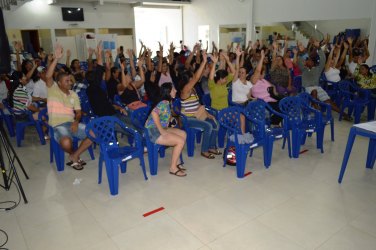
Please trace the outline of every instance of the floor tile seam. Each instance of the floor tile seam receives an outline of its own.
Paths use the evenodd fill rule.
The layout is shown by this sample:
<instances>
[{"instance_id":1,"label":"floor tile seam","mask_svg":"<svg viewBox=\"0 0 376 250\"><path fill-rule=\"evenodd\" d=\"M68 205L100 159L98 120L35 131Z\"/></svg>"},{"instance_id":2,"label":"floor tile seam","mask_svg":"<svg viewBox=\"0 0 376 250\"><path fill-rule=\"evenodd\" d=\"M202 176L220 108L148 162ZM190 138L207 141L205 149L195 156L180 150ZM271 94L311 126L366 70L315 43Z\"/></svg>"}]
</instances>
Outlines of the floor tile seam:
<instances>
[{"instance_id":1,"label":"floor tile seam","mask_svg":"<svg viewBox=\"0 0 376 250\"><path fill-rule=\"evenodd\" d=\"M354 229L358 231L368 235L368 236L372 236L371 237L376 239L376 233L375 235L371 233L370 233L367 231L361 228L355 226L351 224L353 221L348 223L349 224L348 226L353 228Z\"/></svg>"},{"instance_id":2,"label":"floor tile seam","mask_svg":"<svg viewBox=\"0 0 376 250\"><path fill-rule=\"evenodd\" d=\"M339 228L336 232L332 233L332 235L325 240L320 244L318 246L314 247L314 249L318 249L324 245L325 245L325 243L329 242L329 241L345 228L348 226L350 226L349 222L348 224L347 222L343 227Z\"/></svg>"},{"instance_id":3,"label":"floor tile seam","mask_svg":"<svg viewBox=\"0 0 376 250\"><path fill-rule=\"evenodd\" d=\"M281 233L272 227L262 222L259 218L255 218L255 222L256 221L275 233L281 237L289 241L291 241L297 245L298 246L304 248L302 249L307 249L307 247L302 245L294 239L290 238L287 236Z\"/></svg>"}]
</instances>

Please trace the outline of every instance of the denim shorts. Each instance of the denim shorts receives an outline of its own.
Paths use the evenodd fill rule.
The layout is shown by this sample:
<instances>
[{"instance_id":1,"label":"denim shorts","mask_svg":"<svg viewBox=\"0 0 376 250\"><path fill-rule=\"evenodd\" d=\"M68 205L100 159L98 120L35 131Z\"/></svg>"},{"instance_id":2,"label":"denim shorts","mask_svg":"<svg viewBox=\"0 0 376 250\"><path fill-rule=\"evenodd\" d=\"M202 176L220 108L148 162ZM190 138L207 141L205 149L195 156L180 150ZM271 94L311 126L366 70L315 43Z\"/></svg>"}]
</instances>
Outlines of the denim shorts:
<instances>
[{"instance_id":1,"label":"denim shorts","mask_svg":"<svg viewBox=\"0 0 376 250\"><path fill-rule=\"evenodd\" d=\"M151 142L155 143L156 141L160 136L161 135L159 131L156 127L152 127L150 128L145 128L148 130L148 134Z\"/></svg>"},{"instance_id":2,"label":"denim shorts","mask_svg":"<svg viewBox=\"0 0 376 250\"><path fill-rule=\"evenodd\" d=\"M54 132L54 139L58 142L60 142L60 139L63 137L68 137L72 139L75 137L81 140L85 139L87 136L85 131L86 125L82 123L80 123L79 122L77 131L74 133L72 132L71 127L71 126L73 122L67 122L56 126L53 128Z\"/></svg>"}]
</instances>

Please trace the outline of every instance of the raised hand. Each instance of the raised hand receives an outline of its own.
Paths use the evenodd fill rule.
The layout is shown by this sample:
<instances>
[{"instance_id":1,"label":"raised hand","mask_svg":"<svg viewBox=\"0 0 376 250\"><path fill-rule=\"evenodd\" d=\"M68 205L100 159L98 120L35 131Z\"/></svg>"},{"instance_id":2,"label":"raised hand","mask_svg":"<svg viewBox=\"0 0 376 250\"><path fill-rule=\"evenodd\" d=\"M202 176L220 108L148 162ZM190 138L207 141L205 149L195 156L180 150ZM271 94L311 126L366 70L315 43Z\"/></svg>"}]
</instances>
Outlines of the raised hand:
<instances>
[{"instance_id":1,"label":"raised hand","mask_svg":"<svg viewBox=\"0 0 376 250\"><path fill-rule=\"evenodd\" d=\"M122 63L121 61L120 66L123 73L125 69L125 61L123 62Z\"/></svg>"},{"instance_id":2,"label":"raised hand","mask_svg":"<svg viewBox=\"0 0 376 250\"><path fill-rule=\"evenodd\" d=\"M239 45L238 47L237 47L235 52L238 57L240 57L243 53L243 52L240 47Z\"/></svg>"},{"instance_id":3,"label":"raised hand","mask_svg":"<svg viewBox=\"0 0 376 250\"><path fill-rule=\"evenodd\" d=\"M277 51L278 47L277 42L275 41L273 41L272 46L274 51Z\"/></svg>"},{"instance_id":4,"label":"raised hand","mask_svg":"<svg viewBox=\"0 0 376 250\"><path fill-rule=\"evenodd\" d=\"M102 41L98 41L100 42L97 44L97 53L100 54L101 54L101 53L103 49L102 45Z\"/></svg>"},{"instance_id":5,"label":"raised hand","mask_svg":"<svg viewBox=\"0 0 376 250\"><path fill-rule=\"evenodd\" d=\"M217 63L219 58L218 57L218 53L217 55L216 53L209 56L210 57L212 62L214 63L212 64L216 64Z\"/></svg>"},{"instance_id":6,"label":"raised hand","mask_svg":"<svg viewBox=\"0 0 376 250\"><path fill-rule=\"evenodd\" d=\"M345 49L348 49L349 48L349 44L346 42L344 42L343 45Z\"/></svg>"},{"instance_id":7,"label":"raised hand","mask_svg":"<svg viewBox=\"0 0 376 250\"><path fill-rule=\"evenodd\" d=\"M19 41L15 41L14 43L14 47L16 51L16 52L20 52L22 49L22 43Z\"/></svg>"},{"instance_id":8,"label":"raised hand","mask_svg":"<svg viewBox=\"0 0 376 250\"><path fill-rule=\"evenodd\" d=\"M88 49L88 53L89 57L93 55L94 51L94 49L90 47Z\"/></svg>"},{"instance_id":9,"label":"raised hand","mask_svg":"<svg viewBox=\"0 0 376 250\"><path fill-rule=\"evenodd\" d=\"M63 57L63 47L59 44L58 43L55 45L54 56L55 58L59 60L60 59Z\"/></svg>"},{"instance_id":10,"label":"raised hand","mask_svg":"<svg viewBox=\"0 0 376 250\"><path fill-rule=\"evenodd\" d=\"M163 45L159 42L158 41L159 47L159 51L162 52L163 52Z\"/></svg>"},{"instance_id":11,"label":"raised hand","mask_svg":"<svg viewBox=\"0 0 376 250\"><path fill-rule=\"evenodd\" d=\"M106 50L105 53L105 58L108 59L112 56L110 55L112 55L110 50Z\"/></svg>"},{"instance_id":12,"label":"raised hand","mask_svg":"<svg viewBox=\"0 0 376 250\"><path fill-rule=\"evenodd\" d=\"M262 61L265 57L265 51L263 50L261 50L261 59Z\"/></svg>"},{"instance_id":13,"label":"raised hand","mask_svg":"<svg viewBox=\"0 0 376 250\"><path fill-rule=\"evenodd\" d=\"M67 49L66 54L67 57L70 57L71 56L71 52L70 49Z\"/></svg>"},{"instance_id":14,"label":"raised hand","mask_svg":"<svg viewBox=\"0 0 376 250\"><path fill-rule=\"evenodd\" d=\"M133 57L133 50L129 49L127 49L127 54L131 60Z\"/></svg>"},{"instance_id":15,"label":"raised hand","mask_svg":"<svg viewBox=\"0 0 376 250\"><path fill-rule=\"evenodd\" d=\"M317 49L318 47L319 49L320 45L319 41L315 40L314 39L313 44Z\"/></svg>"},{"instance_id":16,"label":"raised hand","mask_svg":"<svg viewBox=\"0 0 376 250\"><path fill-rule=\"evenodd\" d=\"M170 45L170 51L174 51L175 49L173 42L171 42Z\"/></svg>"},{"instance_id":17,"label":"raised hand","mask_svg":"<svg viewBox=\"0 0 376 250\"><path fill-rule=\"evenodd\" d=\"M207 57L206 50L202 50L202 59L203 57L202 63L206 63L207 61Z\"/></svg>"},{"instance_id":18,"label":"raised hand","mask_svg":"<svg viewBox=\"0 0 376 250\"><path fill-rule=\"evenodd\" d=\"M140 58L137 63L137 65L140 69L143 65L144 63L144 58Z\"/></svg>"},{"instance_id":19,"label":"raised hand","mask_svg":"<svg viewBox=\"0 0 376 250\"><path fill-rule=\"evenodd\" d=\"M294 49L292 50L294 54L294 55L298 53L298 50L296 48L292 48Z\"/></svg>"}]
</instances>

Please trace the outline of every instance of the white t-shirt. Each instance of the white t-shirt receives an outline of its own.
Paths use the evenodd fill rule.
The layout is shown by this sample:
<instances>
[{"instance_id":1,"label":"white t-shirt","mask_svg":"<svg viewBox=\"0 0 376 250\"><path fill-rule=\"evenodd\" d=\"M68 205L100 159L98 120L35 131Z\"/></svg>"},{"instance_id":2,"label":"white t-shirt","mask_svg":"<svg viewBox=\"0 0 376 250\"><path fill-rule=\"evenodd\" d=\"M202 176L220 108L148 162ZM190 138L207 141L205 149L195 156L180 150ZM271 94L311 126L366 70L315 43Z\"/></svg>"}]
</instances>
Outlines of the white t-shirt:
<instances>
[{"instance_id":1,"label":"white t-shirt","mask_svg":"<svg viewBox=\"0 0 376 250\"><path fill-rule=\"evenodd\" d=\"M30 81L26 84L25 88L26 86L26 90L29 96L32 96L32 92L33 94L35 84L33 80L31 78Z\"/></svg>"},{"instance_id":2,"label":"white t-shirt","mask_svg":"<svg viewBox=\"0 0 376 250\"><path fill-rule=\"evenodd\" d=\"M329 81L333 82L337 82L341 81L340 74L340 70L339 70L336 68L330 67L328 71L325 72L326 79Z\"/></svg>"},{"instance_id":3,"label":"white t-shirt","mask_svg":"<svg viewBox=\"0 0 376 250\"><path fill-rule=\"evenodd\" d=\"M0 84L0 102L4 99L6 99L7 98L8 90L4 81L1 81Z\"/></svg>"},{"instance_id":4,"label":"white t-shirt","mask_svg":"<svg viewBox=\"0 0 376 250\"><path fill-rule=\"evenodd\" d=\"M246 84L242 83L240 79L237 79L236 81L232 83L232 100L233 102L242 103L246 102L248 99L247 95L249 94L251 87L252 89L252 84L250 81L246 81Z\"/></svg>"},{"instance_id":5,"label":"white t-shirt","mask_svg":"<svg viewBox=\"0 0 376 250\"><path fill-rule=\"evenodd\" d=\"M356 68L358 64L352 61L352 63L351 61L348 65L349 70L351 74L354 74Z\"/></svg>"},{"instance_id":6,"label":"white t-shirt","mask_svg":"<svg viewBox=\"0 0 376 250\"><path fill-rule=\"evenodd\" d=\"M47 89L46 84L43 79L39 79L35 84L34 86L33 97L46 98L47 98Z\"/></svg>"}]
</instances>

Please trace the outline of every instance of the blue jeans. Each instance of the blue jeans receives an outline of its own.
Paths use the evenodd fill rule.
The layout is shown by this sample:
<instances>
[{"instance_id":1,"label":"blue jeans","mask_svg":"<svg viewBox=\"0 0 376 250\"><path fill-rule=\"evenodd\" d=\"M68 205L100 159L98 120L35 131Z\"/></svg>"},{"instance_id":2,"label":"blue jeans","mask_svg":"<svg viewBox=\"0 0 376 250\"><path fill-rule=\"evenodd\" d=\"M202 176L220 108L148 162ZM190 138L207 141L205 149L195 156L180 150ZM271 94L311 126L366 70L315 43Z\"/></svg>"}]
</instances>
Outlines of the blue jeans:
<instances>
[{"instance_id":1,"label":"blue jeans","mask_svg":"<svg viewBox=\"0 0 376 250\"><path fill-rule=\"evenodd\" d=\"M201 152L208 152L209 149L213 149L217 148L216 140L217 140L218 131L218 127L217 122L213 120L208 118L204 121L198 119L193 117L187 117L188 123L188 127L192 127L202 129L203 131L203 135L201 148Z\"/></svg>"}]
</instances>

